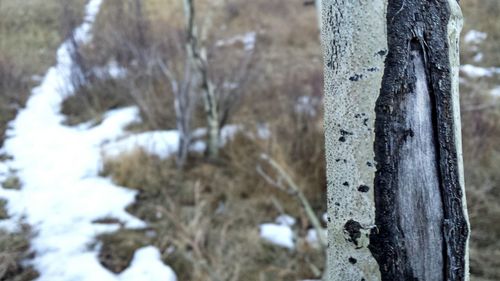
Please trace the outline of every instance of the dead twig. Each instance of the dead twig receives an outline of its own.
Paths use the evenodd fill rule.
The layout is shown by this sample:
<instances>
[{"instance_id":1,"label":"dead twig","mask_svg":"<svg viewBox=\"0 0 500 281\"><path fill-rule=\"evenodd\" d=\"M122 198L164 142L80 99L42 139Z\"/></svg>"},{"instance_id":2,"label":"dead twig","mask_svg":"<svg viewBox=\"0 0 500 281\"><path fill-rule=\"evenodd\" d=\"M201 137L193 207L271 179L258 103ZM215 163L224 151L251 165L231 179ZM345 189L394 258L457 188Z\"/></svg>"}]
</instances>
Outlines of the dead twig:
<instances>
[{"instance_id":1,"label":"dead twig","mask_svg":"<svg viewBox=\"0 0 500 281\"><path fill-rule=\"evenodd\" d=\"M297 184L293 181L290 175L275 161L266 154L262 154L261 159L267 163L278 173L279 177L285 181L289 188L287 192L297 197L305 211L307 216L317 233L320 246L325 250L327 246L326 238L323 231L320 221L314 212L308 200ZM268 182L273 183L281 183L281 180L272 180L269 176L262 171L261 176L263 176ZM277 187L282 186L281 184L274 184L273 186ZM278 188L282 190L287 188ZM262 175L267 175L265 177Z\"/></svg>"}]
</instances>

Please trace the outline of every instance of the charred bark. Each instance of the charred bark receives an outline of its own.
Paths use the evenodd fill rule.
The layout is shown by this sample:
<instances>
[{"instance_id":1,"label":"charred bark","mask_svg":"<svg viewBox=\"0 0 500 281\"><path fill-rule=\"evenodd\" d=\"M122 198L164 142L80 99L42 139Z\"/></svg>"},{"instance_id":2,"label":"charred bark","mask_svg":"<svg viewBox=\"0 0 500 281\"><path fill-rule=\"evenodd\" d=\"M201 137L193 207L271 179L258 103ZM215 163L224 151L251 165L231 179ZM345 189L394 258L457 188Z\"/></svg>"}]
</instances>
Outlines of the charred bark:
<instances>
[{"instance_id":1,"label":"charred bark","mask_svg":"<svg viewBox=\"0 0 500 281\"><path fill-rule=\"evenodd\" d=\"M466 250L468 235L468 225L463 206L464 195L460 180L458 151L456 145L455 126L461 126L455 123L453 104L452 75L448 37L448 26L452 10L448 1L400 0L389 1L387 13L388 52L381 92L376 104L375 141L375 158L377 165L375 187L376 230L372 231L370 249L380 265L382 280L466 280Z\"/></svg>"}]
</instances>

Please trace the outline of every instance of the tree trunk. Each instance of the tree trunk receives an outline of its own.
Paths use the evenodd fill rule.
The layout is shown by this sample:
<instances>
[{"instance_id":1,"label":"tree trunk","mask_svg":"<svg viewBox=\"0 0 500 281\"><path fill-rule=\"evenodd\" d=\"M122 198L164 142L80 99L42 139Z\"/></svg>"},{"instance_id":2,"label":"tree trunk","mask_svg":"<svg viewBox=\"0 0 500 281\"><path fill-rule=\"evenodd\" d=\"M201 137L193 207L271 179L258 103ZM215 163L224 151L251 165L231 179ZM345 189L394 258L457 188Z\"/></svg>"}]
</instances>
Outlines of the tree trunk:
<instances>
[{"instance_id":1,"label":"tree trunk","mask_svg":"<svg viewBox=\"0 0 500 281\"><path fill-rule=\"evenodd\" d=\"M194 0L183 0L184 8L184 12L186 17L187 35L187 48L188 54L192 59L192 65L198 73L201 80L201 88L203 92L203 95L205 114L207 122L207 135L208 139L207 148L207 153L209 158L214 159L218 157L219 148L220 146L219 135L220 131L219 124L219 115L218 102L214 87L209 74L207 49L202 44L206 39L206 34L198 35L195 23L195 7Z\"/></svg>"},{"instance_id":2,"label":"tree trunk","mask_svg":"<svg viewBox=\"0 0 500 281\"><path fill-rule=\"evenodd\" d=\"M462 20L460 8L456 0L365 0L361 1L341 0L323 0L323 28L322 33L325 63L325 119L328 189L328 242L327 280L383 280L456 281L468 280L468 247L469 227L466 209L461 149L460 117L458 93L458 43Z\"/></svg>"},{"instance_id":3,"label":"tree trunk","mask_svg":"<svg viewBox=\"0 0 500 281\"><path fill-rule=\"evenodd\" d=\"M322 0L315 0L315 4L316 12L318 20L318 27L320 31L322 28Z\"/></svg>"},{"instance_id":4,"label":"tree trunk","mask_svg":"<svg viewBox=\"0 0 500 281\"><path fill-rule=\"evenodd\" d=\"M147 29L146 26L146 19L143 13L143 5L142 0L134 0L135 19L134 19L136 26L137 38L139 46L143 49L145 49L147 46L146 38L145 34Z\"/></svg>"}]
</instances>

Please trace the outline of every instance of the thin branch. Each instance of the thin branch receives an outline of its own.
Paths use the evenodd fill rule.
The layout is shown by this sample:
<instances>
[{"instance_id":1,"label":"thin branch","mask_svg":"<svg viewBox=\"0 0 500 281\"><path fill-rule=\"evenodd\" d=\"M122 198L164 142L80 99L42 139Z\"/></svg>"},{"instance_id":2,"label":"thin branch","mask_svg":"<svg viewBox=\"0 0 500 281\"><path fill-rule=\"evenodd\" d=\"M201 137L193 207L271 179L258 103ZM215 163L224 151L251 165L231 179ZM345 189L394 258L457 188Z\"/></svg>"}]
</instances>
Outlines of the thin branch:
<instances>
[{"instance_id":1,"label":"thin branch","mask_svg":"<svg viewBox=\"0 0 500 281\"><path fill-rule=\"evenodd\" d=\"M326 249L327 245L326 238L323 232L320 221L314 212L308 200L299 187L292 179L288 173L275 161L266 154L262 154L261 159L267 162L285 181L288 185L291 190L297 197L304 209L308 218L316 231L318 236L318 240L322 248Z\"/></svg>"},{"instance_id":2,"label":"thin branch","mask_svg":"<svg viewBox=\"0 0 500 281\"><path fill-rule=\"evenodd\" d=\"M281 178L279 178L276 180L275 180L264 171L260 165L257 165L256 168L257 173L261 176L262 176L265 181L272 186L285 192L288 192L286 188L283 185L281 181Z\"/></svg>"}]
</instances>

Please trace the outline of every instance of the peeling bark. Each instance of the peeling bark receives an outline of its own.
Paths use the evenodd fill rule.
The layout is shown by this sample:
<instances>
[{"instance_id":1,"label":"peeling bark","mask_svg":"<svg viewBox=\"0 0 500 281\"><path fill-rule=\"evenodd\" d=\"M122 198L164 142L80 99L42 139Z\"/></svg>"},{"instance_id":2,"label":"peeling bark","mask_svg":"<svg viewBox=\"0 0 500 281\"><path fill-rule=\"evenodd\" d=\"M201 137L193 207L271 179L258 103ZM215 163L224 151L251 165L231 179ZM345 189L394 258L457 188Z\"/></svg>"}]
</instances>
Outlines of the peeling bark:
<instances>
[{"instance_id":1,"label":"peeling bark","mask_svg":"<svg viewBox=\"0 0 500 281\"><path fill-rule=\"evenodd\" d=\"M329 223L328 280L436 280L457 281L468 280L468 241L469 229L464 192L458 96L458 40L461 27L461 12L456 0L383 0L373 1L323 0L323 45L325 53L325 122L327 161ZM357 259L356 263L349 263L350 258Z\"/></svg>"}]
</instances>

